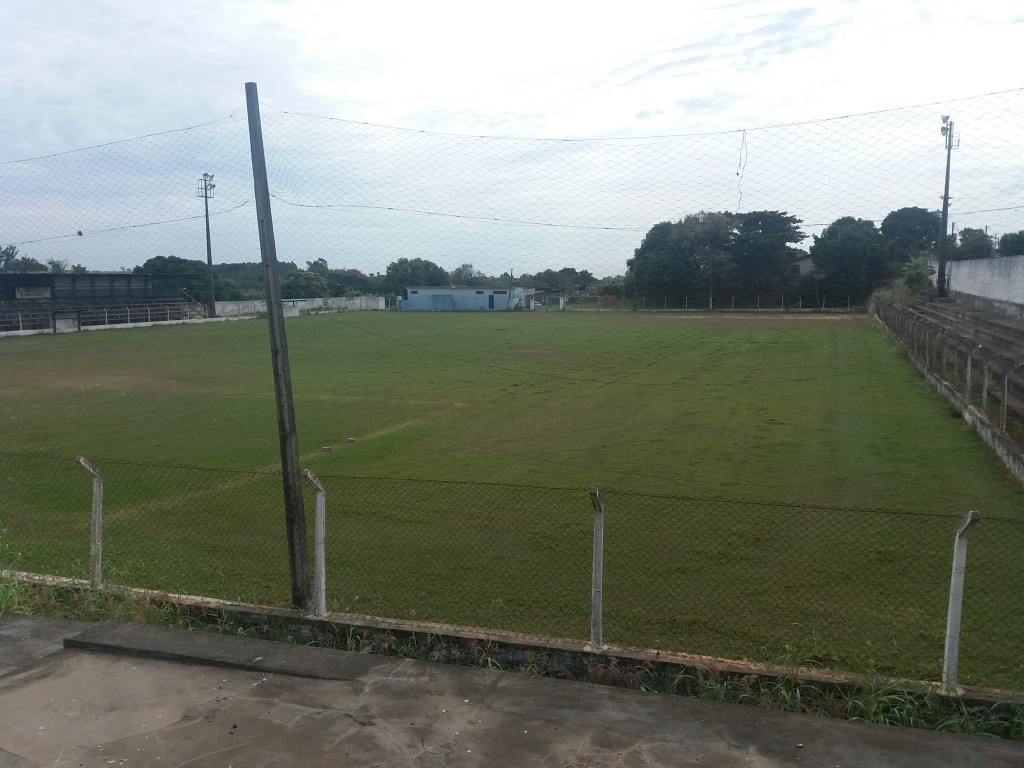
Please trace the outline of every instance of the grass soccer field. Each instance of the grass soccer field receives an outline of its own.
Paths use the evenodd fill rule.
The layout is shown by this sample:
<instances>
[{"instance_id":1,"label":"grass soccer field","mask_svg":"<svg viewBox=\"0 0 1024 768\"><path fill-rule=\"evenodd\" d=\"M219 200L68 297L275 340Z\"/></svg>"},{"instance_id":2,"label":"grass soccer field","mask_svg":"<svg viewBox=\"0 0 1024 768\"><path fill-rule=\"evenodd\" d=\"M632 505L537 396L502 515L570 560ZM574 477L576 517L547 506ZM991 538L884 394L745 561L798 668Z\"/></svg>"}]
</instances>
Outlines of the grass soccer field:
<instances>
[{"instance_id":1,"label":"grass soccer field","mask_svg":"<svg viewBox=\"0 0 1024 768\"><path fill-rule=\"evenodd\" d=\"M293 318L287 324L302 462L328 482L330 607L355 612L585 638L589 611L590 508L586 487L598 485L607 496L605 637L611 642L760 659L789 658L933 678L940 662L954 519L973 508L985 517L1024 521L1024 494L974 434L926 384L875 322L865 316L533 312L462 314L347 313ZM105 549L112 576L139 586L281 603L288 598L273 392L266 322L246 321L0 340L0 447L8 493L0 517L26 568L84 576L88 554L88 477L71 462L49 457L85 455L105 473L107 499ZM1022 529L982 524L971 543L962 668L965 680L1020 686L1024 678L1020 663L1021 578L1001 571L1005 544Z\"/></svg>"}]
</instances>

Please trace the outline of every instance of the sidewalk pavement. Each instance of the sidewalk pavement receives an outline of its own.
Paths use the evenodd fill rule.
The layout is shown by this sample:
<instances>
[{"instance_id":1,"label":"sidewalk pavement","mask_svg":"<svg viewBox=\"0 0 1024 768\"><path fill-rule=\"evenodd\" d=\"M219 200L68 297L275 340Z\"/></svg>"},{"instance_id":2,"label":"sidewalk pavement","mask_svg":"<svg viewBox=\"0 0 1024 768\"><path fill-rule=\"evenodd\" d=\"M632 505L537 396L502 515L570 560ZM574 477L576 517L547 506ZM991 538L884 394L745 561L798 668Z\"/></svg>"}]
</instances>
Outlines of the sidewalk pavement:
<instances>
[{"instance_id":1,"label":"sidewalk pavement","mask_svg":"<svg viewBox=\"0 0 1024 768\"><path fill-rule=\"evenodd\" d=\"M9 614L0 618L0 768L143 766L218 766L244 768L267 766L387 766L397 768L524 766L576 768L678 766L769 768L785 766L900 768L936 765L995 768L1024 766L1024 744L820 718L510 673L113 622L93 624Z\"/></svg>"}]
</instances>

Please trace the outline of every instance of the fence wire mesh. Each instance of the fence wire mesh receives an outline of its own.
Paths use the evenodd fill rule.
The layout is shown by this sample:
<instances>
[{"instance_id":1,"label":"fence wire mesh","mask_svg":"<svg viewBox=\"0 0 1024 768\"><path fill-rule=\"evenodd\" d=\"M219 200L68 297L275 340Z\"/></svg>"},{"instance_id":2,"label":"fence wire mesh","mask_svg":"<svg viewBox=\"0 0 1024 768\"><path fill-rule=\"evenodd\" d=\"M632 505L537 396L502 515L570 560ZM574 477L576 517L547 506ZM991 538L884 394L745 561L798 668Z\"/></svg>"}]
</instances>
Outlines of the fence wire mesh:
<instances>
[{"instance_id":1,"label":"fence wire mesh","mask_svg":"<svg viewBox=\"0 0 1024 768\"><path fill-rule=\"evenodd\" d=\"M405 316L379 313L295 328L291 346L302 424L331 452L353 434L370 444L354 471L340 454L328 454L316 468L399 475L411 455L439 458L426 474L506 484L320 476L327 488L327 607L339 611L586 640L590 618L591 510L586 490L527 486L593 474L672 494L690 482L677 464L726 467L718 488L773 497L760 504L606 491L605 634L607 642L766 661L790 661L937 678L954 517L869 512L827 507L830 498L887 498L911 471L866 460L891 439L864 426L890 392L870 391L866 380L885 378L868 340L775 327L758 339L735 319L678 330L652 316L620 314L622 325L571 325L590 314L525 318L521 326L401 323ZM1022 229L1024 89L949 102L832 119L697 135L559 140L438 134L262 108L283 294L293 312L389 307L412 286L459 286L494 297L535 289L543 310L848 307L919 251L934 249L945 155L938 131L941 112L954 115L954 256L990 256L1000 236ZM153 336L122 341L57 338L46 348L5 341L5 429L0 520L24 570L88 578L90 478L74 461L25 451L97 451L164 462L96 461L105 481L104 574L113 583L278 605L290 601L280 479L274 472L199 469L175 461L266 468L274 402L263 348L233 322L176 330L175 344ZM209 212L218 315L234 317L265 311L246 115L243 110L208 124L0 166L0 332L63 331L110 325L189 321L211 313L204 204ZM985 519L970 548L961 668L965 681L1021 688L1019 524ZM1022 371L992 339L971 340L886 308L901 340L945 380L961 382L968 401L1022 445ZM833 464L766 484L761 478L816 459L799 429L806 424ZM926 214L913 233L885 224L891 214L914 207ZM846 452L842 429L864 430L869 448ZM761 461L756 473L738 471L753 445ZM1004 513L1017 499L1007 492L993 503ZM822 507L783 504L785 497L822 502ZM424 426L443 419L446 427L424 438ZM818 260L806 273L805 249ZM767 403L765 389L787 393Z\"/></svg>"},{"instance_id":2,"label":"fence wire mesh","mask_svg":"<svg viewBox=\"0 0 1024 768\"><path fill-rule=\"evenodd\" d=\"M868 278L886 277L913 249L934 249L937 221L925 234L901 231L897 221L879 236L876 228L890 213L910 206L934 210L943 191L944 147L939 132L939 113L952 113L956 123L953 223L964 234L962 256L990 255L1001 236L1021 229L1024 151L1016 139L1024 112L1024 89L948 102L830 119L695 135L584 139L542 139L439 134L263 108L263 127L277 238L285 278L296 274L285 298L366 293L395 295L411 284L503 286L511 282L597 306L599 292L607 307L626 300L643 308L838 307L862 301L869 285L834 267L800 281L791 262L840 218L851 217L875 223ZM226 118L202 125L54 155L0 163L0 215L3 243L18 249L7 268L74 271L133 270L150 275L151 285L131 290L208 301L203 198L196 193L203 174L214 174L208 193L218 299L262 299L258 270L259 253L245 109ZM664 274L655 263L627 274L627 262L653 225L704 212L742 214L776 210L794 217L797 236L763 230L777 224L749 221L749 231L769 242L765 248L707 246L682 273ZM105 299L128 288L68 278L60 297L73 304ZM151 260L171 256L186 259L186 265Z\"/></svg>"},{"instance_id":3,"label":"fence wire mesh","mask_svg":"<svg viewBox=\"0 0 1024 768\"><path fill-rule=\"evenodd\" d=\"M604 490L604 642L612 644L764 662L802 664L931 680L940 679L953 538L960 519L954 516L647 495ZM593 512L586 489L329 476L320 478L326 490L327 608L338 612L585 640L589 638ZM105 582L286 606L290 598L280 475L263 472L239 472L97 460L105 488L103 553ZM91 478L72 459L0 453L0 475L7 490L0 508L8 552L18 553L4 567L81 578L88 574ZM1018 556L1024 543L1024 522L983 518L969 546L960 663L962 682L1020 688L1024 681L1019 627L1024 616L1024 573Z\"/></svg>"}]
</instances>

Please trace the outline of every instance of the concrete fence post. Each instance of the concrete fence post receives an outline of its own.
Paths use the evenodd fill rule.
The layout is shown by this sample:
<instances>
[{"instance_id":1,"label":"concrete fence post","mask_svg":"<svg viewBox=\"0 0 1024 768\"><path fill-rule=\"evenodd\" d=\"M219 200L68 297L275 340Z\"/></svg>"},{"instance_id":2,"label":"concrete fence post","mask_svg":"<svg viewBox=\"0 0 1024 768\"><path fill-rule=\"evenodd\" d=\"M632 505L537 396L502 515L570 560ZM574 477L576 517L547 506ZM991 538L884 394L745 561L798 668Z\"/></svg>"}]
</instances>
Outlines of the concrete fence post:
<instances>
[{"instance_id":1,"label":"concrete fence post","mask_svg":"<svg viewBox=\"0 0 1024 768\"><path fill-rule=\"evenodd\" d=\"M956 695L957 685L959 642L964 581L968 538L975 525L981 520L977 512L969 511L955 535L946 630L942 682L943 690L950 695Z\"/></svg>"},{"instance_id":2,"label":"concrete fence post","mask_svg":"<svg viewBox=\"0 0 1024 768\"><path fill-rule=\"evenodd\" d=\"M1016 363L1013 367L1008 369L1004 374L1003 379L1002 398L1001 402L1000 423L1000 431L1007 432L1007 424L1009 393L1009 379L1010 375L1015 373L1024 363Z\"/></svg>"},{"instance_id":3,"label":"concrete fence post","mask_svg":"<svg viewBox=\"0 0 1024 768\"><path fill-rule=\"evenodd\" d=\"M989 374L989 360L986 360L983 367L983 376L982 391L981 404L983 412L985 412L987 419L987 404L988 396Z\"/></svg>"},{"instance_id":4,"label":"concrete fence post","mask_svg":"<svg viewBox=\"0 0 1024 768\"><path fill-rule=\"evenodd\" d=\"M972 405L972 379L973 357L973 350L969 350L967 355L965 381L965 400L968 405Z\"/></svg>"},{"instance_id":5,"label":"concrete fence post","mask_svg":"<svg viewBox=\"0 0 1024 768\"><path fill-rule=\"evenodd\" d=\"M96 590L102 586L102 527L103 505L103 482L101 474L83 457L79 456L76 460L93 478L90 538L90 586Z\"/></svg>"},{"instance_id":6,"label":"concrete fence post","mask_svg":"<svg viewBox=\"0 0 1024 768\"><path fill-rule=\"evenodd\" d=\"M322 483L311 470L305 469L304 474L308 482L316 490L314 530L313 607L313 613L318 616L326 615L325 553L325 526L326 492Z\"/></svg>"},{"instance_id":7,"label":"concrete fence post","mask_svg":"<svg viewBox=\"0 0 1024 768\"><path fill-rule=\"evenodd\" d=\"M604 507L598 487L590 487L589 493L594 511L594 524L592 570L591 632L591 651L597 651L603 646L602 629L603 564L603 532Z\"/></svg>"}]
</instances>

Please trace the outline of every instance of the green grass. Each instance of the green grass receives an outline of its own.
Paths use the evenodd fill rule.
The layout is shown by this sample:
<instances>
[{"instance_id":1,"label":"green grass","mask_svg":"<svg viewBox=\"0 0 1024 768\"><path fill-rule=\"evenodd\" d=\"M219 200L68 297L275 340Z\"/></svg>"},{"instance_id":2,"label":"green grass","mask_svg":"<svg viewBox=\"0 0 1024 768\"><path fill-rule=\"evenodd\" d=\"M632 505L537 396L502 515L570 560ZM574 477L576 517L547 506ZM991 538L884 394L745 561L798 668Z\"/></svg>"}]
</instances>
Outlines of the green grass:
<instances>
[{"instance_id":1,"label":"green grass","mask_svg":"<svg viewBox=\"0 0 1024 768\"><path fill-rule=\"evenodd\" d=\"M605 635L610 642L764 660L786 657L831 666L934 679L940 672L949 561L956 518L975 508L984 518L970 545L961 668L963 681L1024 688L1019 646L1022 586L1018 558L1024 526L991 518L1024 521L1024 492L867 317L714 316L617 312L494 314L347 313L290 319L288 329L302 461L328 483L329 604L336 610L581 637L588 632L591 510L586 487L600 485L606 497ZM288 601L274 400L265 322L226 323L0 340L0 450L31 456L0 456L0 477L11 490L0 503L0 519L26 568L87 575L89 482L82 468L51 456L85 455L103 471L106 484L105 556L108 579L153 588L275 603ZM842 511L825 507L911 511L914 515ZM167 468L182 464L221 470Z\"/></svg>"}]
</instances>

